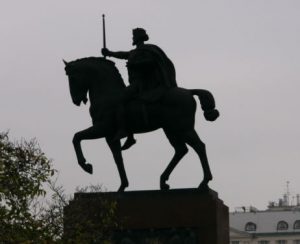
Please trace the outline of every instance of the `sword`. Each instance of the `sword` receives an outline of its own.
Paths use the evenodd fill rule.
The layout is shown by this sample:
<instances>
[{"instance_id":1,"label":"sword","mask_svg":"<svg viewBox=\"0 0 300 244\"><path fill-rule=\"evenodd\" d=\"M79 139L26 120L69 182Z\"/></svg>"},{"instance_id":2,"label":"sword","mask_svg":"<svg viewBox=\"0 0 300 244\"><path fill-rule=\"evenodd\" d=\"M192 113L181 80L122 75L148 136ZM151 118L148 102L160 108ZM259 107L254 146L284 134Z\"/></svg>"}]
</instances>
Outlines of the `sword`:
<instances>
[{"instance_id":1,"label":"sword","mask_svg":"<svg viewBox=\"0 0 300 244\"><path fill-rule=\"evenodd\" d=\"M103 48L106 48L106 38L105 23L105 16L103 13L102 18L102 23L103 37ZM104 56L104 60L106 57L107 56Z\"/></svg>"}]
</instances>

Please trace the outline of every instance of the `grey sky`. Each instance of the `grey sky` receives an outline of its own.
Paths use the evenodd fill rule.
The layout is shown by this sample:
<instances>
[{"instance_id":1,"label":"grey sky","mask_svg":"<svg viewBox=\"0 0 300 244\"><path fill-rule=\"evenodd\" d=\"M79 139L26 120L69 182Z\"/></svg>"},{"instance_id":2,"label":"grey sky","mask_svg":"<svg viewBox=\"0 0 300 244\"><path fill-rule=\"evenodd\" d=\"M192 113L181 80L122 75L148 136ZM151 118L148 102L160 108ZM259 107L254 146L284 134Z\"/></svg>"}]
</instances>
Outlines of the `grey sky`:
<instances>
[{"instance_id":1,"label":"grey sky","mask_svg":"<svg viewBox=\"0 0 300 244\"><path fill-rule=\"evenodd\" d=\"M81 170L77 165L71 142L74 133L89 126L91 122L88 112L88 106L77 108L71 102L62 57L68 61L87 56L99 56L102 45L101 14L106 13L107 31L107 46L112 50L131 50L131 29L137 27L145 27L150 37L149 42L159 45L173 61L176 67L178 84L183 87L208 89L214 94L221 117L214 123L206 122L198 105L196 128L202 140L206 143L214 180L210 185L231 209L237 206L250 205L264 208L269 200L275 200L283 193L287 179L291 182L290 189L293 194L300 193L300 153L299 146L300 132L299 99L300 51L300 2L296 0L272 0L184 1L175 0L155 1L57 1L2 1L0 11L1 44L0 49L0 127L1 132L9 129L13 138L37 138L48 157L53 158L55 167L60 171L60 181L71 194L77 185L102 183L110 192L119 187L119 178L110 151L103 140L84 142L83 146L86 157L94 166L94 175L90 176ZM160 130L150 134L137 135L138 145L123 154L130 184L129 190L158 189L160 175L171 158L173 150ZM191 150L171 176L170 183L173 188L197 186L202 178L202 171L195 153ZM124 61L115 60L125 81L127 77Z\"/></svg>"}]
</instances>

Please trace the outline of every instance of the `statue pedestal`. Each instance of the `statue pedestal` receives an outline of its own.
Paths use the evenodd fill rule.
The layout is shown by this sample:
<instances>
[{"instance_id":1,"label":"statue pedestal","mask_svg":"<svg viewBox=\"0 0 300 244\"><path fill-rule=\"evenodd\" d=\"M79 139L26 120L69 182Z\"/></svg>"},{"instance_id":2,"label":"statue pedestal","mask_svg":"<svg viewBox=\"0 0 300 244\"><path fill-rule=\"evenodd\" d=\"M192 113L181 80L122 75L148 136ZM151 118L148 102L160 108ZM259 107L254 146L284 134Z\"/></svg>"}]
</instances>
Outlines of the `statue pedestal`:
<instances>
[{"instance_id":1,"label":"statue pedestal","mask_svg":"<svg viewBox=\"0 0 300 244\"><path fill-rule=\"evenodd\" d=\"M217 193L211 190L205 191L200 191L196 189L177 189L166 191L137 191L118 193L75 193L75 198L65 209L65 236L68 236L72 231L72 223L68 220L73 213L73 209L82 208L82 212L86 212L85 216L99 216L98 210L101 212L101 208L97 207L97 202L104 199L115 201L117 205L116 214L121 224L121 229L114 229L114 237L115 243L190 243L213 244L229 244L229 226L228 207L223 204L222 200L218 199Z\"/></svg>"}]
</instances>

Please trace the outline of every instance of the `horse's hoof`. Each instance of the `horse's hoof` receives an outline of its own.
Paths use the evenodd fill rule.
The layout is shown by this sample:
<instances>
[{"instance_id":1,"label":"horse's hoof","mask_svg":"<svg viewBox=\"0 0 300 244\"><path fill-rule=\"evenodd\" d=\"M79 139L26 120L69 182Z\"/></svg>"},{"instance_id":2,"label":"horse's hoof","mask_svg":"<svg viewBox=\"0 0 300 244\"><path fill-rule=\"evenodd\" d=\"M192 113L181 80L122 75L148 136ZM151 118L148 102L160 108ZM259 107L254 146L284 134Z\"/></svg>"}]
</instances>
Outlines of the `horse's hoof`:
<instances>
[{"instance_id":1,"label":"horse's hoof","mask_svg":"<svg viewBox=\"0 0 300 244\"><path fill-rule=\"evenodd\" d=\"M203 179L198 188L208 186L208 184L213 178L213 177L210 173L206 175Z\"/></svg>"},{"instance_id":2,"label":"horse's hoof","mask_svg":"<svg viewBox=\"0 0 300 244\"><path fill-rule=\"evenodd\" d=\"M86 172L90 174L93 174L93 168L92 164L87 163L86 166Z\"/></svg>"},{"instance_id":3,"label":"horse's hoof","mask_svg":"<svg viewBox=\"0 0 300 244\"><path fill-rule=\"evenodd\" d=\"M128 186L128 184L124 184L123 186L123 184L119 187L118 192L124 192L125 188L129 187Z\"/></svg>"},{"instance_id":4,"label":"horse's hoof","mask_svg":"<svg viewBox=\"0 0 300 244\"><path fill-rule=\"evenodd\" d=\"M205 192L209 191L209 189L208 182L206 181L202 181L198 187L199 192L200 191L204 191Z\"/></svg>"},{"instance_id":5,"label":"horse's hoof","mask_svg":"<svg viewBox=\"0 0 300 244\"><path fill-rule=\"evenodd\" d=\"M93 174L93 166L92 165L88 163L83 163L85 164L80 164L80 165L84 171L90 174Z\"/></svg>"},{"instance_id":6,"label":"horse's hoof","mask_svg":"<svg viewBox=\"0 0 300 244\"><path fill-rule=\"evenodd\" d=\"M161 183L160 185L160 189L163 190L169 190L170 188L170 186L169 185L165 183Z\"/></svg>"}]
</instances>

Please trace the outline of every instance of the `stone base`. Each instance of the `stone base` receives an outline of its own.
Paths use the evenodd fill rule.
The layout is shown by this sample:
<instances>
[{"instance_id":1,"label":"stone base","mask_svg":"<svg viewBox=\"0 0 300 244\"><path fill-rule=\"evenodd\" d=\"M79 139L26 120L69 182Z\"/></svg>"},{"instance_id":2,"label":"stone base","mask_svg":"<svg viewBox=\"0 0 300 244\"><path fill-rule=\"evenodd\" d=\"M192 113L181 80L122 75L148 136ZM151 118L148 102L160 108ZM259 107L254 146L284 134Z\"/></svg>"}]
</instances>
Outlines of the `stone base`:
<instances>
[{"instance_id":1,"label":"stone base","mask_svg":"<svg viewBox=\"0 0 300 244\"><path fill-rule=\"evenodd\" d=\"M75 198L65 209L65 236L68 236L72 231L72 223L68 222L69 217L73 214L73 209L78 209L80 205L83 212L86 212L86 216L91 215L87 212L92 211L91 216L100 216L96 211L101 211L101 208L92 208L87 206L97 205L97 200L103 199L115 201L117 205L116 212L117 218L121 224L121 229L114 229L114 237L115 243L190 243L213 244L229 244L229 226L228 207L223 204L222 200L218 199L217 193L211 190L205 191L200 191L197 189L176 189L178 190L160 191L137 191L118 193L75 193Z\"/></svg>"}]
</instances>

